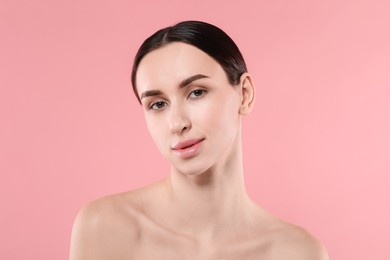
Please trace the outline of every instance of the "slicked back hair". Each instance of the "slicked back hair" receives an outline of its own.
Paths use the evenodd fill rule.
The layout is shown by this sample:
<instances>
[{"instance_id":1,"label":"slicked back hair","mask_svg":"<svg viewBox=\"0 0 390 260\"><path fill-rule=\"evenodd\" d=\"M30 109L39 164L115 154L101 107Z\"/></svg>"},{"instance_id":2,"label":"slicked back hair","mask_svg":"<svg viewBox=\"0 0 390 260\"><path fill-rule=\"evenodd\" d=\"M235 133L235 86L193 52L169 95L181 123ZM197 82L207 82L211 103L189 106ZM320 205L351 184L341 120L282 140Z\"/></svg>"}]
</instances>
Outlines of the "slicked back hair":
<instances>
[{"instance_id":1,"label":"slicked back hair","mask_svg":"<svg viewBox=\"0 0 390 260\"><path fill-rule=\"evenodd\" d=\"M209 23L198 21L184 21L172 26L170 26L159 30L145 40L139 49L134 59L131 77L132 84L134 92L139 102L141 103L136 84L136 76L139 64L146 55L152 51L174 42L181 42L189 44L203 51L219 63L225 72L231 85L236 85L239 83L241 75L248 71L243 57L237 46L231 38L221 29Z\"/></svg>"}]
</instances>

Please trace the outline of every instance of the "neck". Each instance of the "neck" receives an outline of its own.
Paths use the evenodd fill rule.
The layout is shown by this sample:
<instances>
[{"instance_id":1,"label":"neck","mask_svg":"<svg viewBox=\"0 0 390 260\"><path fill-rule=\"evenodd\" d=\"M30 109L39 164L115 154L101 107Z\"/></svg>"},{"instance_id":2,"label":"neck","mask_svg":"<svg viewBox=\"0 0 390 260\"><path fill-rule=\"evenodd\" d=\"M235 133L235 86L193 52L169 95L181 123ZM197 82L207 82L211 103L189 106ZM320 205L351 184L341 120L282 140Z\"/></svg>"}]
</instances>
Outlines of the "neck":
<instances>
[{"instance_id":1,"label":"neck","mask_svg":"<svg viewBox=\"0 0 390 260\"><path fill-rule=\"evenodd\" d=\"M238 228L246 218L246 213L253 208L253 204L247 195L244 182L242 160L241 138L237 138L232 150L227 152L223 159L203 173L193 176L186 175L172 168L171 175L167 178L166 182L169 204L172 208L172 220L176 227L180 227L180 230L189 235L211 239L232 228Z\"/></svg>"}]
</instances>

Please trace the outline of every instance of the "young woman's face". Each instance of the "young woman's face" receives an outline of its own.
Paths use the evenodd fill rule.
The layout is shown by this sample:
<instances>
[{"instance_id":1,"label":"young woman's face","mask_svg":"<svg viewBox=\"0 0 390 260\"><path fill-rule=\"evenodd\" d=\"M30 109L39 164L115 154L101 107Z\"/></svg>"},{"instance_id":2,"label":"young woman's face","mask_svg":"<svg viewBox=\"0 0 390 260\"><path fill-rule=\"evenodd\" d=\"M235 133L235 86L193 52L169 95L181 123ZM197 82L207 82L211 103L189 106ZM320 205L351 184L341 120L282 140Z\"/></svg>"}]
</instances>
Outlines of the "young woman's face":
<instances>
[{"instance_id":1,"label":"young woman's face","mask_svg":"<svg viewBox=\"0 0 390 260\"><path fill-rule=\"evenodd\" d=\"M223 69L216 61L202 51L191 45L175 42L153 51L146 55L139 65L136 78L137 88L143 108L148 129L155 143L162 154L173 166L181 172L190 175L202 173L219 162L224 163L232 153L233 145L237 139L240 127L241 117L239 110L241 99L240 86L231 86Z\"/></svg>"}]
</instances>

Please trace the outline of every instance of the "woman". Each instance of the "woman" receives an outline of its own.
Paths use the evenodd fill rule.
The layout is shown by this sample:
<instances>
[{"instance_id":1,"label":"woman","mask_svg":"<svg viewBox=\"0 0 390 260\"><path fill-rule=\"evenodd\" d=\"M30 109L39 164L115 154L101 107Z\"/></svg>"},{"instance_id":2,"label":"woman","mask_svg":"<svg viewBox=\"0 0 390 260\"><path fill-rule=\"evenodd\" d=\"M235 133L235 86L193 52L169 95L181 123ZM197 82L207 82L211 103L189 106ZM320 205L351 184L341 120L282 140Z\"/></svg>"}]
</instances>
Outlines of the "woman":
<instances>
[{"instance_id":1,"label":"woman","mask_svg":"<svg viewBox=\"0 0 390 260\"><path fill-rule=\"evenodd\" d=\"M132 84L136 95L143 108L148 129L159 150L171 165L170 174L162 181L140 189L99 199L83 208L77 217L73 228L70 259L74 260L87 259L266 259L318 260L327 258L324 247L305 230L276 218L257 205L248 197L243 180L241 129L242 117L250 113L254 104L254 86L240 51L230 37L217 27L203 22L187 21L160 30L147 39L140 48L135 58L132 74Z\"/></svg>"}]
</instances>

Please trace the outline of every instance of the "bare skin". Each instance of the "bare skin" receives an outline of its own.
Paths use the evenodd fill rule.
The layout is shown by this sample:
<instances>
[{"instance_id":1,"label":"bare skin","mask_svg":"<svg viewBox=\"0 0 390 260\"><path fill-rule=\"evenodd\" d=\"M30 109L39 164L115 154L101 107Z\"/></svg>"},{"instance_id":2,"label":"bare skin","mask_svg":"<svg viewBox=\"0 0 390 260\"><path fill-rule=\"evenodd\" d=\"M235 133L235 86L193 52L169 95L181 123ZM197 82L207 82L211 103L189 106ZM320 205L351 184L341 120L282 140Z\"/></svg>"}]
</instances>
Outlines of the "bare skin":
<instances>
[{"instance_id":1,"label":"bare skin","mask_svg":"<svg viewBox=\"0 0 390 260\"><path fill-rule=\"evenodd\" d=\"M109 196L90 203L81 210L76 219L72 234L70 260L131 259L203 259L324 260L328 259L326 251L319 241L303 229L276 218L254 203L248 196L244 186L241 140L241 118L252 110L254 102L254 88L250 75L246 73L242 76L238 86L231 86L221 66L206 54L194 47L183 43L173 43L147 54L141 63L137 75L138 89L139 93L158 90L160 94L142 97L142 104L145 109L145 118L150 133L160 152L171 163L171 172L165 179L146 187L125 193ZM199 151L186 158L172 148L179 142L190 139L202 140ZM195 78L185 86L178 87L182 81L194 75L206 75Z\"/></svg>"}]
</instances>

